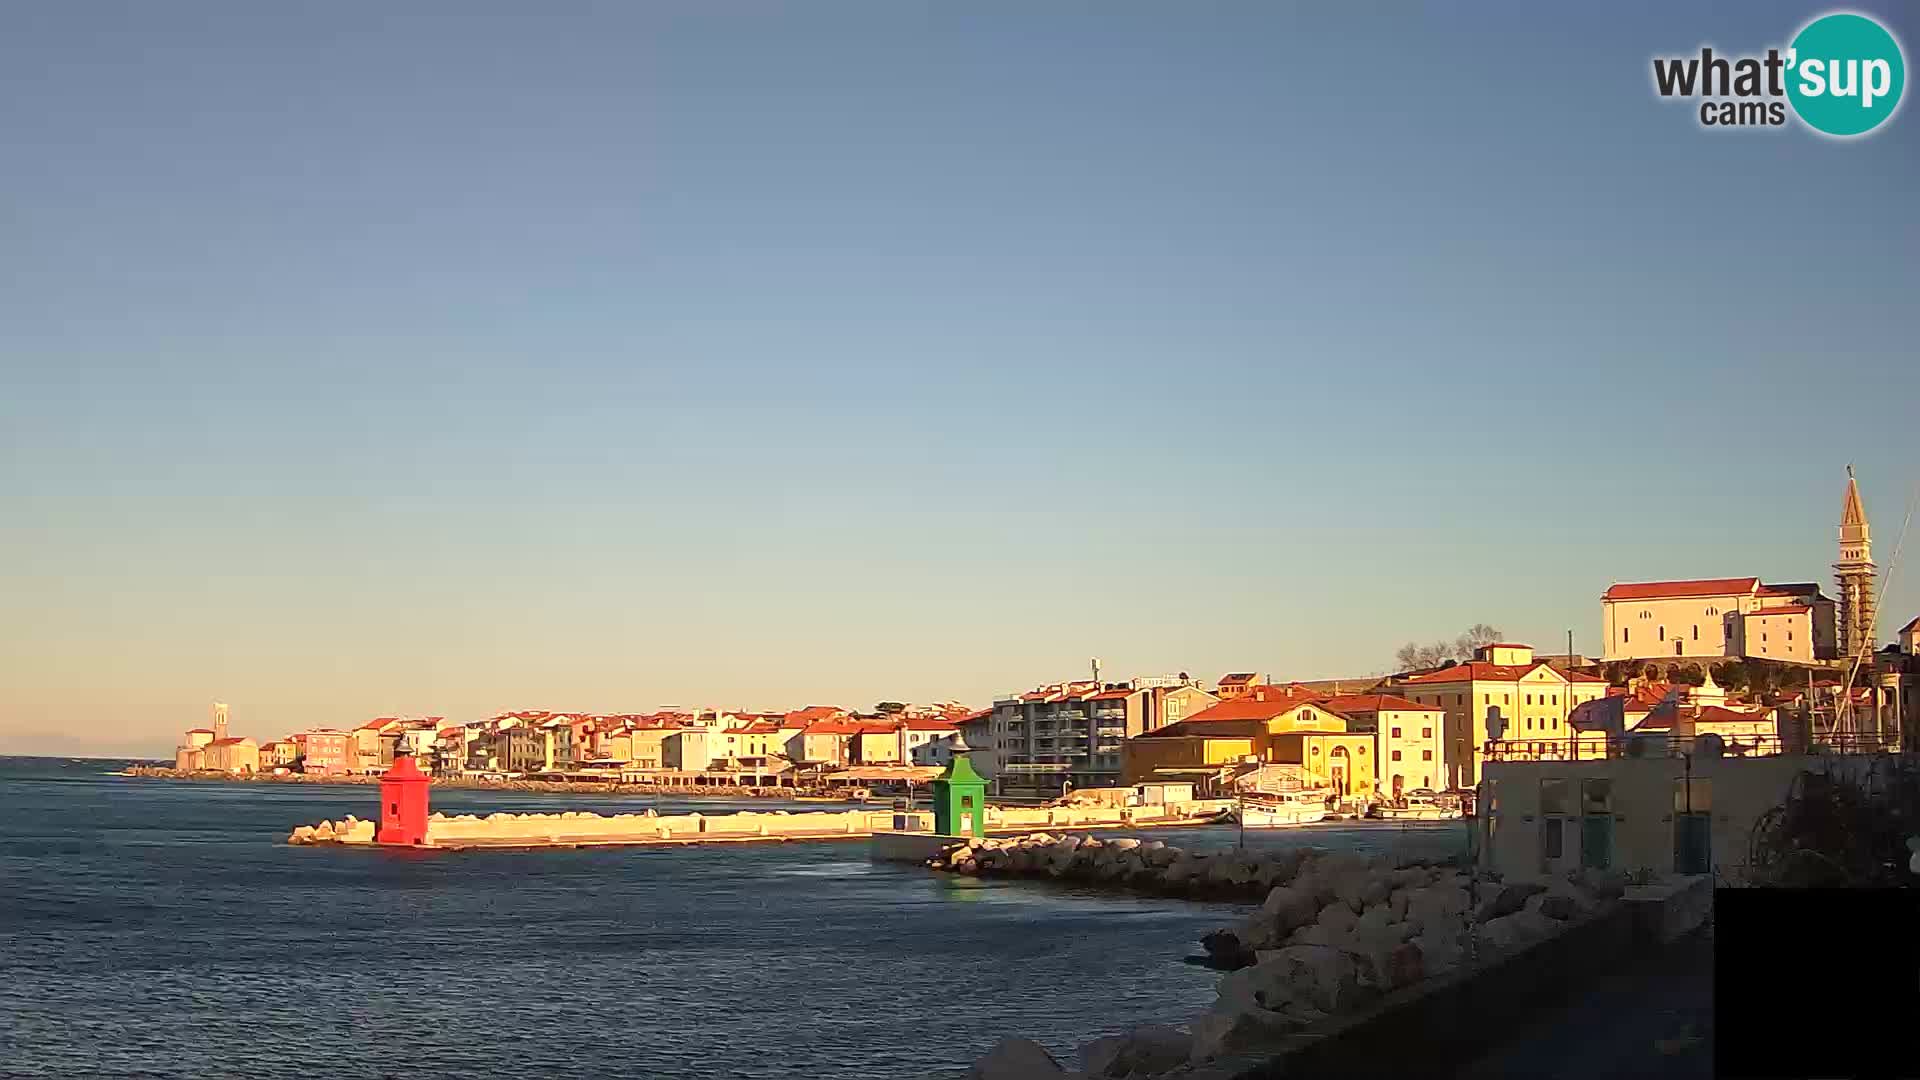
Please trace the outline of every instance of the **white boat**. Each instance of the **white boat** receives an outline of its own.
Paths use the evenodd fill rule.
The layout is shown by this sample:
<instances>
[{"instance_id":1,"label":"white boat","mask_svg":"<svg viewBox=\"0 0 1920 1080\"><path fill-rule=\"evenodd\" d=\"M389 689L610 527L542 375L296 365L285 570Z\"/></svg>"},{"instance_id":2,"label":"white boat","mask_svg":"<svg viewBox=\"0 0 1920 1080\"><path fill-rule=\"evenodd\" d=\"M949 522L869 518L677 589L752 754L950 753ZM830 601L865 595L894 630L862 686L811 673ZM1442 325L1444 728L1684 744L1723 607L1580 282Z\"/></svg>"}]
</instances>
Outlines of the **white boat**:
<instances>
[{"instance_id":1,"label":"white boat","mask_svg":"<svg viewBox=\"0 0 1920 1080\"><path fill-rule=\"evenodd\" d=\"M1384 802L1375 804L1372 810L1372 816L1382 819L1403 820L1445 820L1463 816L1457 801L1442 800L1435 792L1428 790L1415 790L1407 793L1400 802Z\"/></svg>"},{"instance_id":2,"label":"white boat","mask_svg":"<svg viewBox=\"0 0 1920 1080\"><path fill-rule=\"evenodd\" d=\"M1328 792L1321 790L1304 790L1263 795L1257 798L1243 797L1236 803L1234 813L1241 826L1248 828L1273 828L1290 827L1320 822L1328 816L1327 803Z\"/></svg>"}]
</instances>

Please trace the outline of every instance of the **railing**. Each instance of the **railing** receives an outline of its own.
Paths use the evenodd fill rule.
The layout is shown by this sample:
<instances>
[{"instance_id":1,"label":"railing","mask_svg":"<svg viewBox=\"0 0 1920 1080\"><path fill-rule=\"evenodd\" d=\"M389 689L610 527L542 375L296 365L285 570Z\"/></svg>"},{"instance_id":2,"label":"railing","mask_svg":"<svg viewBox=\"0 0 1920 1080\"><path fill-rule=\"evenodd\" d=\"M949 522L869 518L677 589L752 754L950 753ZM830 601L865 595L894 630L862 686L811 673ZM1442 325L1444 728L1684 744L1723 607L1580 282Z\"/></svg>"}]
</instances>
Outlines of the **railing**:
<instances>
[{"instance_id":1,"label":"railing","mask_svg":"<svg viewBox=\"0 0 1920 1080\"><path fill-rule=\"evenodd\" d=\"M1590 738L1576 741L1565 739L1501 740L1485 744L1485 758L1490 761L1539 761L1600 760L1626 758L1675 758L1701 755L1705 734L1690 736L1647 734L1600 739ZM1899 753L1901 748L1898 736L1871 733L1816 736L1810 740L1783 740L1779 735L1717 735L1720 740L1722 757L1755 757L1797 752L1818 755Z\"/></svg>"}]
</instances>

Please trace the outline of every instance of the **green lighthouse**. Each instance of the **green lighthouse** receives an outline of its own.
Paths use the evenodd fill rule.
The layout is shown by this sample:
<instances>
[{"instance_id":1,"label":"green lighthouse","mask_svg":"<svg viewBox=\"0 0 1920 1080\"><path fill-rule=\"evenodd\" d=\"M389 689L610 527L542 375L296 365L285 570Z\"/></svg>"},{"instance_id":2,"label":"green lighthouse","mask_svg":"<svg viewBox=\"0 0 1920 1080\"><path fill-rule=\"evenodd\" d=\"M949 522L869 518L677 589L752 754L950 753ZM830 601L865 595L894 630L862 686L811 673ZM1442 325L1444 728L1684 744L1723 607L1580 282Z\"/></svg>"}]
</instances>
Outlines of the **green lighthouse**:
<instances>
[{"instance_id":1,"label":"green lighthouse","mask_svg":"<svg viewBox=\"0 0 1920 1080\"><path fill-rule=\"evenodd\" d=\"M935 831L939 835L981 838L985 835L985 794L987 781L973 769L963 735L954 744L952 761L944 773L932 781Z\"/></svg>"}]
</instances>

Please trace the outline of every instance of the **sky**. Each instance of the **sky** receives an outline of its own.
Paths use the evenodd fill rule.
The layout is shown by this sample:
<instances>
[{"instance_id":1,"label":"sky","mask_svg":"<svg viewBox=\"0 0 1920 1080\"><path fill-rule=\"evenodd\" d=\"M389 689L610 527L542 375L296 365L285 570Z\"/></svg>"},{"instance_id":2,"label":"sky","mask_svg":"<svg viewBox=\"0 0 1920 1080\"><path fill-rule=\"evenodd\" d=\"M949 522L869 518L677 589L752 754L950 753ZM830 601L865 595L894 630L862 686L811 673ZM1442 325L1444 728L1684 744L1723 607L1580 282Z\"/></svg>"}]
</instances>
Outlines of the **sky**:
<instances>
[{"instance_id":1,"label":"sky","mask_svg":"<svg viewBox=\"0 0 1920 1080\"><path fill-rule=\"evenodd\" d=\"M1350 5L1329 3L421 2L390 6L79 2L10 8L0 52L0 753L165 754L216 698L256 738L398 712L475 719L509 708L641 711L664 703L764 708L962 699L1083 675L1097 655L1107 676L1248 669L1307 679L1384 672L1398 646L1489 622L1518 640L1597 651L1601 592L1613 581L1740 575L1830 582L1846 463L1857 465L1884 573L1920 478L1916 441L1920 122L1910 104L1867 139L1830 141L1801 128L1713 132L1651 90L1650 57L1783 46L1818 5ZM1920 568L1898 567L1888 588L1886 630L1920 612ZM1920 41L1913 8L1863 4L1908 44Z\"/></svg>"}]
</instances>

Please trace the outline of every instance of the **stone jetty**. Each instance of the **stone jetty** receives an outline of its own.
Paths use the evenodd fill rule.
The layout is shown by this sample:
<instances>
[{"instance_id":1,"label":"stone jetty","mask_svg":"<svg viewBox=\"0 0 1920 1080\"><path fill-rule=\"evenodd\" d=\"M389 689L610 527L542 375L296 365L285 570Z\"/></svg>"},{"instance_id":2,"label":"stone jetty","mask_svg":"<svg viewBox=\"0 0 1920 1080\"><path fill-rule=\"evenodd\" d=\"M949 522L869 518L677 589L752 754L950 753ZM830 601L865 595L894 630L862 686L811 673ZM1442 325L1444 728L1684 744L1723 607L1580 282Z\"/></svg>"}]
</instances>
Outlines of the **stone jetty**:
<instances>
[{"instance_id":1,"label":"stone jetty","mask_svg":"<svg viewBox=\"0 0 1920 1080\"><path fill-rule=\"evenodd\" d=\"M425 846L435 848L513 848L775 840L820 840L862 838L894 830L899 811L855 809L794 812L782 809L711 814L694 813L661 815L651 810L638 813L605 815L593 812L462 814L432 813L427 822ZM1184 825L1208 820L1213 807L1196 804L1177 804L1161 807L1062 807L987 808L988 829L1027 829L1039 824L1064 829ZM348 818L299 826L286 839L293 845L375 843L375 823ZM908 814L910 830L925 833L932 828L932 814L918 811Z\"/></svg>"},{"instance_id":2,"label":"stone jetty","mask_svg":"<svg viewBox=\"0 0 1920 1080\"><path fill-rule=\"evenodd\" d=\"M1182 1028L1156 1025L1095 1040L1080 1048L1079 1073L1071 1073L1036 1043L1005 1038L975 1064L972 1075L983 1080L1037 1080L1061 1076L1122 1077L1233 1075L1217 1069L1222 1061L1270 1051L1401 991L1474 962L1485 963L1551 937L1616 902L1625 887L1624 876L1578 874L1545 882L1510 884L1445 863L1396 863L1392 858L1310 848L1275 851L1188 852L1160 841L1040 833L1016 838L973 840L929 861L934 869L979 876L1050 878L1195 898L1258 900L1260 907L1235 924L1202 939L1209 964L1226 970L1214 1006Z\"/></svg>"}]
</instances>

